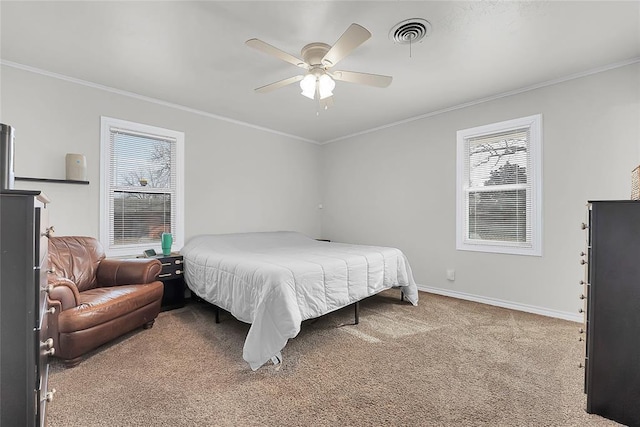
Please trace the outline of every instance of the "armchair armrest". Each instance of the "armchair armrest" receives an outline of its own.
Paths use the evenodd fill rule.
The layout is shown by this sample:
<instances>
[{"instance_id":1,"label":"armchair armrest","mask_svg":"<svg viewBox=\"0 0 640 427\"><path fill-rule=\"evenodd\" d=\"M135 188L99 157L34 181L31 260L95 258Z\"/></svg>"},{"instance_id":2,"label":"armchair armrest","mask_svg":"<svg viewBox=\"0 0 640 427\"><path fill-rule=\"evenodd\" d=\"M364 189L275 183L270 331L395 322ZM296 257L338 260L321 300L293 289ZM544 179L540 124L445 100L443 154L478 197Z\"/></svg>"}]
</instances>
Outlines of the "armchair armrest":
<instances>
[{"instance_id":1,"label":"armchair armrest","mask_svg":"<svg viewBox=\"0 0 640 427\"><path fill-rule=\"evenodd\" d=\"M51 300L60 302L62 311L78 306L80 301L79 292L75 284L69 279L61 277L49 278L47 283L55 287L48 293L48 298Z\"/></svg>"},{"instance_id":2,"label":"armchair armrest","mask_svg":"<svg viewBox=\"0 0 640 427\"><path fill-rule=\"evenodd\" d=\"M97 281L99 287L135 284L144 284L154 282L163 267L158 259L148 259L105 259L100 262L97 271Z\"/></svg>"}]
</instances>

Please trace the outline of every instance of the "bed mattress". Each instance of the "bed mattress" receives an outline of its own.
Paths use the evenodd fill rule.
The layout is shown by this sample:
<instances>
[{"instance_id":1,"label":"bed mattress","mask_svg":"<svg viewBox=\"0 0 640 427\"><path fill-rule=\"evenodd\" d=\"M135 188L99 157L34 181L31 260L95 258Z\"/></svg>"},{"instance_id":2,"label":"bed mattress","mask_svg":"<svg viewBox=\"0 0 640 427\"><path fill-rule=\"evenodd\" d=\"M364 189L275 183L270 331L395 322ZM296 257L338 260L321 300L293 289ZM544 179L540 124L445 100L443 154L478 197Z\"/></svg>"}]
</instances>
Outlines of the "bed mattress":
<instances>
[{"instance_id":1,"label":"bed mattress","mask_svg":"<svg viewBox=\"0 0 640 427\"><path fill-rule=\"evenodd\" d=\"M407 258L396 248L321 242L297 232L267 232L217 235L201 235L191 238L181 251L185 262L185 280L191 291L201 298L229 312L239 320L251 324L243 349L243 357L254 371L274 357L282 359L281 352L288 340L298 334L303 320L314 318L344 307L392 287L401 287L408 302L418 305L418 293Z\"/></svg>"}]
</instances>

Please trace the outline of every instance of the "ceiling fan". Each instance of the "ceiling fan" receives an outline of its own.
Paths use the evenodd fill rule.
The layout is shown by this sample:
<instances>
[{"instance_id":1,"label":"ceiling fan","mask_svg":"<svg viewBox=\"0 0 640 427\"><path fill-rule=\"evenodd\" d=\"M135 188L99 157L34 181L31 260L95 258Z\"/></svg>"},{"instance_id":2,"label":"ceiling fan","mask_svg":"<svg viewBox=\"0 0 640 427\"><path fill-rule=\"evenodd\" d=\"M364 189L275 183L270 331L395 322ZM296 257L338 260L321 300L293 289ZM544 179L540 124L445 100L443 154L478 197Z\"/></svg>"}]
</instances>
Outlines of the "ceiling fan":
<instances>
[{"instance_id":1,"label":"ceiling fan","mask_svg":"<svg viewBox=\"0 0 640 427\"><path fill-rule=\"evenodd\" d=\"M298 82L302 90L301 94L311 99L321 100L326 109L327 101L331 101L336 80L383 88L390 85L392 77L388 76L348 71L333 71L332 67L371 37L371 33L360 25L352 23L333 46L324 43L316 42L305 45L301 51L302 59L293 56L261 40L254 38L244 42L249 46L306 70L305 73L266 85L255 89L259 93L265 93Z\"/></svg>"}]
</instances>

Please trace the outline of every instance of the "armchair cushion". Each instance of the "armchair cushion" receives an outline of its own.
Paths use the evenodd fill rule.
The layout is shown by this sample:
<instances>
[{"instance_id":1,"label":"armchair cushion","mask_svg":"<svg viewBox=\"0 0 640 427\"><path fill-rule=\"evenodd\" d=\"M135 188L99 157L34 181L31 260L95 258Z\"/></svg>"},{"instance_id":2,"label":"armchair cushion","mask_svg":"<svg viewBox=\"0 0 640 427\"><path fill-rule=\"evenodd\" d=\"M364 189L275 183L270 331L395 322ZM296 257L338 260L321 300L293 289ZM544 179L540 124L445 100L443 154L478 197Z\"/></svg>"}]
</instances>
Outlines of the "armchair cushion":
<instances>
[{"instance_id":1,"label":"armchair cushion","mask_svg":"<svg viewBox=\"0 0 640 427\"><path fill-rule=\"evenodd\" d=\"M122 285L114 288L108 287L100 287L82 292L80 296L80 304L72 309L63 311L60 315L58 321L59 333L68 333L88 329L106 323L115 318L123 316L132 311L132 307L143 307L163 298L163 285L159 282L153 282L149 284L135 285Z\"/></svg>"}]
</instances>

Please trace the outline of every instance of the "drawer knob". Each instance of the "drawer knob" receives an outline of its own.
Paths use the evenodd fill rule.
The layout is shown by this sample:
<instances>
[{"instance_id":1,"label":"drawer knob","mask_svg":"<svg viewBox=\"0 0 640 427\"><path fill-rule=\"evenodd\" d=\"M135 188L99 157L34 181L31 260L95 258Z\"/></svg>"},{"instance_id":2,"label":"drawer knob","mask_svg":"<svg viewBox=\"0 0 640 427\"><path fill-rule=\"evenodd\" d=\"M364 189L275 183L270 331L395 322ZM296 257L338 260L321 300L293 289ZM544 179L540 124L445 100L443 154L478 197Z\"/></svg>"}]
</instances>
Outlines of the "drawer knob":
<instances>
[{"instance_id":1,"label":"drawer knob","mask_svg":"<svg viewBox=\"0 0 640 427\"><path fill-rule=\"evenodd\" d=\"M52 237L52 236L55 231L54 227L52 226L48 227L46 229L41 235L46 237L48 238Z\"/></svg>"},{"instance_id":2,"label":"drawer knob","mask_svg":"<svg viewBox=\"0 0 640 427\"><path fill-rule=\"evenodd\" d=\"M56 271L54 267L48 269L45 271L49 274L55 274L56 272Z\"/></svg>"},{"instance_id":3,"label":"drawer knob","mask_svg":"<svg viewBox=\"0 0 640 427\"><path fill-rule=\"evenodd\" d=\"M585 332L583 328L579 328L579 331L577 331L581 334L583 334Z\"/></svg>"},{"instance_id":4,"label":"drawer knob","mask_svg":"<svg viewBox=\"0 0 640 427\"><path fill-rule=\"evenodd\" d=\"M48 339L42 342L41 343L41 347L44 348L49 349L53 347L54 343L54 342L52 338L48 338Z\"/></svg>"},{"instance_id":5,"label":"drawer knob","mask_svg":"<svg viewBox=\"0 0 640 427\"><path fill-rule=\"evenodd\" d=\"M584 368L586 366L582 363L579 363L578 367L580 368Z\"/></svg>"},{"instance_id":6,"label":"drawer knob","mask_svg":"<svg viewBox=\"0 0 640 427\"><path fill-rule=\"evenodd\" d=\"M582 308L581 308L577 311L580 313L584 313L584 309Z\"/></svg>"},{"instance_id":7,"label":"drawer knob","mask_svg":"<svg viewBox=\"0 0 640 427\"><path fill-rule=\"evenodd\" d=\"M584 280L580 280L579 284L582 285L586 284L585 283L585 281Z\"/></svg>"},{"instance_id":8,"label":"drawer knob","mask_svg":"<svg viewBox=\"0 0 640 427\"><path fill-rule=\"evenodd\" d=\"M588 228L588 225L586 223L582 223L581 225L581 229L584 230Z\"/></svg>"},{"instance_id":9,"label":"drawer knob","mask_svg":"<svg viewBox=\"0 0 640 427\"><path fill-rule=\"evenodd\" d=\"M584 294L581 294L579 297L579 299L584 300L586 298Z\"/></svg>"},{"instance_id":10,"label":"drawer knob","mask_svg":"<svg viewBox=\"0 0 640 427\"><path fill-rule=\"evenodd\" d=\"M175 264L181 264L182 262L182 260L178 259L176 259L175 262Z\"/></svg>"},{"instance_id":11,"label":"drawer knob","mask_svg":"<svg viewBox=\"0 0 640 427\"><path fill-rule=\"evenodd\" d=\"M48 293L52 292L54 288L54 285L50 284L43 287L42 290Z\"/></svg>"},{"instance_id":12,"label":"drawer knob","mask_svg":"<svg viewBox=\"0 0 640 427\"><path fill-rule=\"evenodd\" d=\"M181 270L177 270L174 272L178 275L183 273L183 271Z\"/></svg>"},{"instance_id":13,"label":"drawer knob","mask_svg":"<svg viewBox=\"0 0 640 427\"><path fill-rule=\"evenodd\" d=\"M46 401L47 402L52 402L54 397L55 392L56 394L56 389L52 389L51 391L46 393L44 399L42 399Z\"/></svg>"},{"instance_id":14,"label":"drawer knob","mask_svg":"<svg viewBox=\"0 0 640 427\"><path fill-rule=\"evenodd\" d=\"M581 253L580 251L580 256L585 256L586 254L583 250Z\"/></svg>"},{"instance_id":15,"label":"drawer knob","mask_svg":"<svg viewBox=\"0 0 640 427\"><path fill-rule=\"evenodd\" d=\"M48 356L53 356L55 353L55 348L50 348L42 353L45 355Z\"/></svg>"},{"instance_id":16,"label":"drawer knob","mask_svg":"<svg viewBox=\"0 0 640 427\"><path fill-rule=\"evenodd\" d=\"M54 307L50 307L49 309L45 310L45 313L52 314L52 315L55 314L56 310L56 308Z\"/></svg>"},{"instance_id":17,"label":"drawer knob","mask_svg":"<svg viewBox=\"0 0 640 427\"><path fill-rule=\"evenodd\" d=\"M584 341L584 338L583 337L579 337L578 340L580 342Z\"/></svg>"},{"instance_id":18,"label":"drawer knob","mask_svg":"<svg viewBox=\"0 0 640 427\"><path fill-rule=\"evenodd\" d=\"M580 262L581 265L584 265L589 263L585 260L583 258Z\"/></svg>"}]
</instances>

